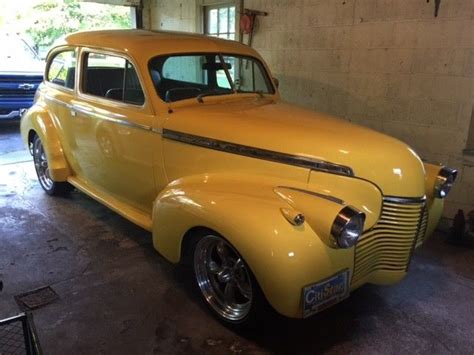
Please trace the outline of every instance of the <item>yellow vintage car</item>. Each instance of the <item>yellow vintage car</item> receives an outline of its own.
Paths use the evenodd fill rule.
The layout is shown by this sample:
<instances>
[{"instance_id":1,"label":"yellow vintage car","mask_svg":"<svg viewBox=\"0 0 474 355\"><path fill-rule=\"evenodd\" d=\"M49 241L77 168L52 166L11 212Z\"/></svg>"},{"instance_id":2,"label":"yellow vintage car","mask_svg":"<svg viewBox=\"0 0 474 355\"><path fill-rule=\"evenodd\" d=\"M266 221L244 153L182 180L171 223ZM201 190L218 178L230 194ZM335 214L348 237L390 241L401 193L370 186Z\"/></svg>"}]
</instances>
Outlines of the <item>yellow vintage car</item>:
<instances>
[{"instance_id":1,"label":"yellow vintage car","mask_svg":"<svg viewBox=\"0 0 474 355\"><path fill-rule=\"evenodd\" d=\"M41 187L50 195L63 194L75 187L152 233L155 250L172 263L187 262L204 301L218 318L231 325L249 325L269 303L280 314L296 318L307 317L339 302L364 283L391 284L399 281L406 275L414 249L422 244L434 230L442 213L443 202L456 177L456 170L439 165L424 163L409 146L393 138L346 121L283 102L268 67L256 51L240 43L197 35L136 30L77 32L49 52L44 81L38 90L33 107L22 117L21 130L24 141L30 148Z\"/></svg>"}]
</instances>

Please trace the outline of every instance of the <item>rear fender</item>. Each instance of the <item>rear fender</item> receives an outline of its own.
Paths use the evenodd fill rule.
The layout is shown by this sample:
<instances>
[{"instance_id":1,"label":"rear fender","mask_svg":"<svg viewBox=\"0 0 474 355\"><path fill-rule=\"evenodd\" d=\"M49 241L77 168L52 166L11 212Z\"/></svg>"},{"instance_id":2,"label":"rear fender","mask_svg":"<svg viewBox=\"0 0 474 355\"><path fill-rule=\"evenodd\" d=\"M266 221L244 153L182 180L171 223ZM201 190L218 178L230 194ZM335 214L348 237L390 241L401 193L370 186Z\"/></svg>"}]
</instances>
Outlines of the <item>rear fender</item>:
<instances>
[{"instance_id":1,"label":"rear fender","mask_svg":"<svg viewBox=\"0 0 474 355\"><path fill-rule=\"evenodd\" d=\"M55 181L66 181L67 177L71 175L71 169L65 157L63 149L57 132L57 128L52 117L45 108L38 105L34 105L24 114L21 120L21 130L22 138L26 146L29 147L31 135L33 133L39 136L44 147L47 156L50 173L51 178Z\"/></svg>"}]
</instances>

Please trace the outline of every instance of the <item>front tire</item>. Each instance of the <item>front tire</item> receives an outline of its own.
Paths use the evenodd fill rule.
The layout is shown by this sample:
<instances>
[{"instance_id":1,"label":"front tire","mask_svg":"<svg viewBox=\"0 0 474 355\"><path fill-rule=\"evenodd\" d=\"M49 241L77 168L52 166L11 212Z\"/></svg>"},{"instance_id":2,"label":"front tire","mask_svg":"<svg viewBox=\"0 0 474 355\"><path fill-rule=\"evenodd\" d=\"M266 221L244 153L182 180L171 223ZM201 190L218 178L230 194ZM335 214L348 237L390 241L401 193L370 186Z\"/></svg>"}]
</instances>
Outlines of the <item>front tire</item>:
<instances>
[{"instance_id":1,"label":"front tire","mask_svg":"<svg viewBox=\"0 0 474 355\"><path fill-rule=\"evenodd\" d=\"M193 249L192 262L196 285L204 301L218 319L228 325L240 328L255 324L265 307L265 299L250 269L244 260L234 247L222 237L212 233L206 233L195 240Z\"/></svg>"},{"instance_id":2,"label":"front tire","mask_svg":"<svg viewBox=\"0 0 474 355\"><path fill-rule=\"evenodd\" d=\"M53 181L50 175L49 165L48 162L44 147L39 137L35 135L33 142L33 159L39 183L45 192L50 195L64 195L70 192L74 188L69 183L65 182L59 182Z\"/></svg>"}]
</instances>

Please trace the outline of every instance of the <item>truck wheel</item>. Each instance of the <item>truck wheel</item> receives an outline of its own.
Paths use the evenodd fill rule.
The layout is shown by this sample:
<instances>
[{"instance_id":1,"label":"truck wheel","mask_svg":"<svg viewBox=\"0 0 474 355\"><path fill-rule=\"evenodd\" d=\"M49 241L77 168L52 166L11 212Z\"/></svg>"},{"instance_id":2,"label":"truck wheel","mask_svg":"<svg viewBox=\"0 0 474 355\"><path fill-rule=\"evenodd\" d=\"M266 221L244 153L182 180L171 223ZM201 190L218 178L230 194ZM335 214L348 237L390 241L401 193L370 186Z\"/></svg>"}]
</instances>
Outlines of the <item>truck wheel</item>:
<instances>
[{"instance_id":1,"label":"truck wheel","mask_svg":"<svg viewBox=\"0 0 474 355\"><path fill-rule=\"evenodd\" d=\"M229 325L243 327L253 324L257 321L257 314L261 313L265 307L265 299L249 267L234 247L223 238L217 235L207 233L194 241L193 268L196 283L204 301L207 305L220 320Z\"/></svg>"},{"instance_id":2,"label":"truck wheel","mask_svg":"<svg viewBox=\"0 0 474 355\"><path fill-rule=\"evenodd\" d=\"M47 194L52 195L65 195L73 189L72 185L66 182L56 182L51 179L49 172L47 157L44 148L40 139L38 136L35 136L33 143L33 157L35 168L38 178L39 182L41 186Z\"/></svg>"}]
</instances>

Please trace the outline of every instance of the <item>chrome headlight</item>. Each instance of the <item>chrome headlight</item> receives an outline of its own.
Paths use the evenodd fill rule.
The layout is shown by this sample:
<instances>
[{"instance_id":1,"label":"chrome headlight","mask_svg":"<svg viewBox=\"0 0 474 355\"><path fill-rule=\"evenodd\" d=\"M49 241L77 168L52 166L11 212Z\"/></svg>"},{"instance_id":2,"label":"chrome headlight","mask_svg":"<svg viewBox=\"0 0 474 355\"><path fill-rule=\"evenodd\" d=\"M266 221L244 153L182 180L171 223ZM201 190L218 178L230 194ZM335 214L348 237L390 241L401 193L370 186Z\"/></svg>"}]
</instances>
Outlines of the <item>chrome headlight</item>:
<instances>
[{"instance_id":1,"label":"chrome headlight","mask_svg":"<svg viewBox=\"0 0 474 355\"><path fill-rule=\"evenodd\" d=\"M339 212L334 221L331 229L331 233L336 240L337 244L340 248L350 248L356 244L363 231L364 224L365 220L365 214L350 206L346 206Z\"/></svg>"},{"instance_id":2,"label":"chrome headlight","mask_svg":"<svg viewBox=\"0 0 474 355\"><path fill-rule=\"evenodd\" d=\"M440 198L445 198L451 189L456 179L457 175L457 171L458 170L446 167L442 167L436 179L434 190L435 190L435 197Z\"/></svg>"}]
</instances>

